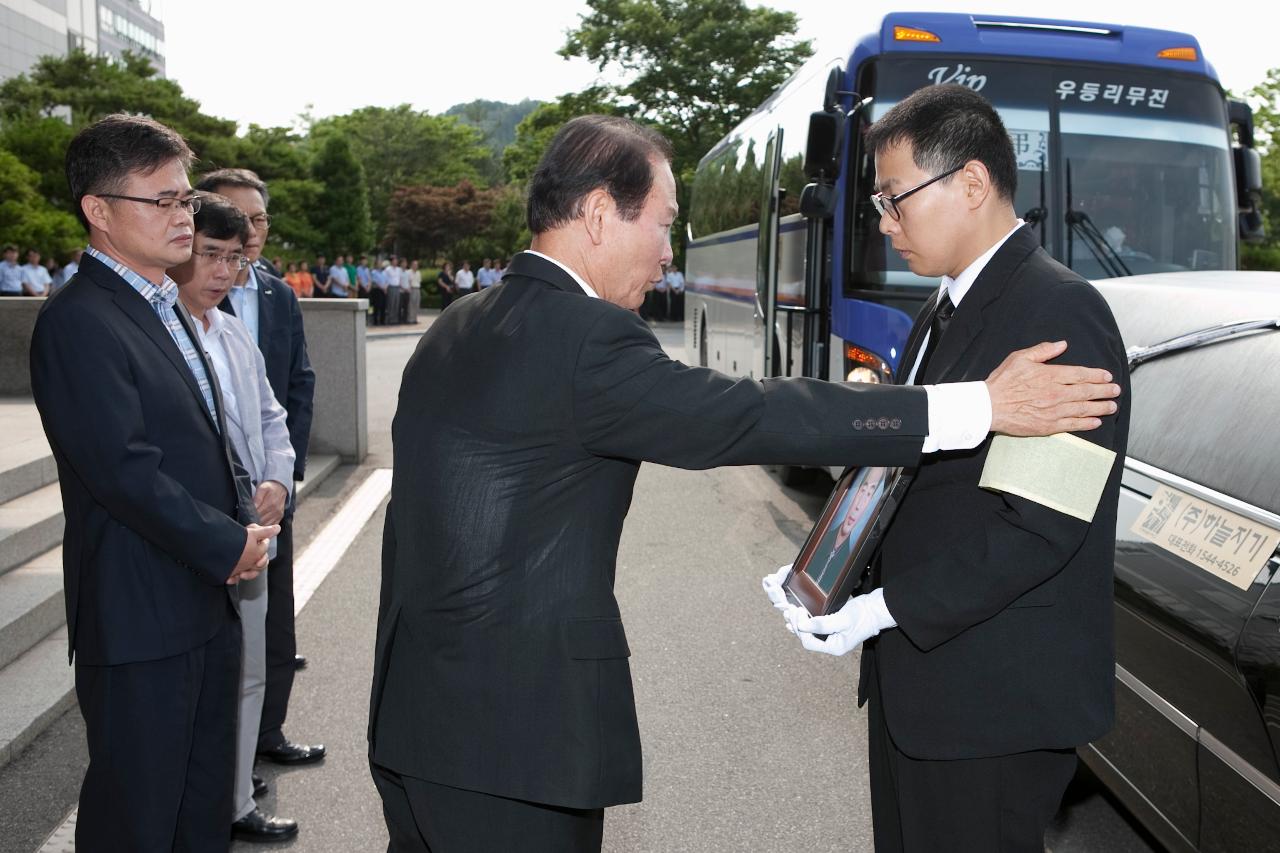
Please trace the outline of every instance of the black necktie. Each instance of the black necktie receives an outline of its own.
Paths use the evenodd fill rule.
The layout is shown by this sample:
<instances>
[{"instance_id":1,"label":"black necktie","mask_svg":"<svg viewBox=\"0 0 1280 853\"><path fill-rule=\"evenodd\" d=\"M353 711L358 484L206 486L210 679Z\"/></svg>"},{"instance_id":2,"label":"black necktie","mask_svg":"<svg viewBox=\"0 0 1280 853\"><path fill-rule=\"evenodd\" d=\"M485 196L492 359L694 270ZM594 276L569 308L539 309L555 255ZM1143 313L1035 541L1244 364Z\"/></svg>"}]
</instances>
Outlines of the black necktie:
<instances>
[{"instance_id":1,"label":"black necktie","mask_svg":"<svg viewBox=\"0 0 1280 853\"><path fill-rule=\"evenodd\" d=\"M948 291L944 288L942 292L930 323L929 339L915 375L915 384L923 384L925 373L929 363L939 344L954 314L955 307L950 299Z\"/></svg>"}]
</instances>

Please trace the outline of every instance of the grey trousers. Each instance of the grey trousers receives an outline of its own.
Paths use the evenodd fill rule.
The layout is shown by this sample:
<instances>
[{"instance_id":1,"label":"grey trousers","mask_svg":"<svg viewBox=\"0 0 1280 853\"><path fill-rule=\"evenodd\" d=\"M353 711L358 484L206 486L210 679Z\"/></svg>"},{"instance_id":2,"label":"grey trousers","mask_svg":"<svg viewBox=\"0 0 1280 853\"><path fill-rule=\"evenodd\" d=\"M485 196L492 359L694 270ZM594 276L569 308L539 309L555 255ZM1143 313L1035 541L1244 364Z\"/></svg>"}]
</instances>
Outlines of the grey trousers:
<instances>
[{"instance_id":1,"label":"grey trousers","mask_svg":"<svg viewBox=\"0 0 1280 853\"><path fill-rule=\"evenodd\" d=\"M239 711L236 736L236 762L234 784L232 822L249 814L254 808L252 775L266 686L266 619L268 600L267 573L263 572L251 581L238 582L239 602L238 608L241 620L243 657L241 670Z\"/></svg>"},{"instance_id":2,"label":"grey trousers","mask_svg":"<svg viewBox=\"0 0 1280 853\"><path fill-rule=\"evenodd\" d=\"M402 300L402 289L397 286L388 286L387 291L386 324L391 325L398 324L400 307Z\"/></svg>"}]
</instances>

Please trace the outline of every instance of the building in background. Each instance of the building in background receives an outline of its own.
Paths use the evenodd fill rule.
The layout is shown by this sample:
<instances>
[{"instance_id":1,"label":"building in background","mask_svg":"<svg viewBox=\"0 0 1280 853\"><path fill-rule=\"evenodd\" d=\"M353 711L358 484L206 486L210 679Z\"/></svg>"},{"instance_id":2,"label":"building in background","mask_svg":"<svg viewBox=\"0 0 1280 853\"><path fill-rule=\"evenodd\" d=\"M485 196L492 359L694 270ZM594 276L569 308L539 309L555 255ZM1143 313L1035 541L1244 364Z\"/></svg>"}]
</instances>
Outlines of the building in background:
<instances>
[{"instance_id":1,"label":"building in background","mask_svg":"<svg viewBox=\"0 0 1280 853\"><path fill-rule=\"evenodd\" d=\"M0 80L27 72L40 57L48 55L64 56L71 50L78 47L95 54L118 57L126 51L146 56L163 76L166 70L162 0L0 0Z\"/></svg>"}]
</instances>

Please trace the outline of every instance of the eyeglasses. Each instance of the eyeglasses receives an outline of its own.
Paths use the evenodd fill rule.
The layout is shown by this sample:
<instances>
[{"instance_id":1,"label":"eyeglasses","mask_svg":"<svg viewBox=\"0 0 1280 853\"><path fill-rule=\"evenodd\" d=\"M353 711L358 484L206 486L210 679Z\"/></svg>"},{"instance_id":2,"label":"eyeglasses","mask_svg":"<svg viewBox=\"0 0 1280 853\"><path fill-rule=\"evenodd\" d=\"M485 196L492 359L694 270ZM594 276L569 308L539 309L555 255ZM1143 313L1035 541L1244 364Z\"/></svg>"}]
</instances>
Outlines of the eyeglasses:
<instances>
[{"instance_id":1,"label":"eyeglasses","mask_svg":"<svg viewBox=\"0 0 1280 853\"><path fill-rule=\"evenodd\" d=\"M173 213L180 207L188 213L193 214L197 213L201 208L202 201L200 196L195 195L184 198L171 197L147 198L113 194L97 193L99 197L125 200L152 205L167 213Z\"/></svg>"},{"instance_id":2,"label":"eyeglasses","mask_svg":"<svg viewBox=\"0 0 1280 853\"><path fill-rule=\"evenodd\" d=\"M263 213L254 216L250 218L250 221L255 228L259 230L265 230L270 227L271 217L269 214Z\"/></svg>"},{"instance_id":3,"label":"eyeglasses","mask_svg":"<svg viewBox=\"0 0 1280 853\"><path fill-rule=\"evenodd\" d=\"M930 185L951 175L963 168L965 164L961 164L920 184L894 196L887 196L882 192L871 195L870 199L873 205L880 215L887 215L895 221L899 221L901 217L899 206L902 201Z\"/></svg>"},{"instance_id":4,"label":"eyeglasses","mask_svg":"<svg viewBox=\"0 0 1280 853\"><path fill-rule=\"evenodd\" d=\"M230 270L238 272L249 266L250 262L245 256L237 254L225 255L221 255L213 251L195 252L196 257L202 258L206 262L213 265L222 264L226 266Z\"/></svg>"}]
</instances>

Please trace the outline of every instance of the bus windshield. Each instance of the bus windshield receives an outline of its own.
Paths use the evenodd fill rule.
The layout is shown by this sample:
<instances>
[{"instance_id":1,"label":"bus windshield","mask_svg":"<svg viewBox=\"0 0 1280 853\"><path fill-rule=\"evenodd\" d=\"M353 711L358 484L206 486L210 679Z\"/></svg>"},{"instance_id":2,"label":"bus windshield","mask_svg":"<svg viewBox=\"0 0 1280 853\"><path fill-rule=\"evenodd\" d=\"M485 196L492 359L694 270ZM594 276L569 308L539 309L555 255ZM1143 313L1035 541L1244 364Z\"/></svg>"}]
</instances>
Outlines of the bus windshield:
<instances>
[{"instance_id":1,"label":"bus windshield","mask_svg":"<svg viewBox=\"0 0 1280 853\"><path fill-rule=\"evenodd\" d=\"M860 93L874 97L869 119L875 121L904 96L929 83L958 82L980 91L998 108L1014 143L1019 165L1016 213L1034 227L1043 245L1055 258L1090 279L1165 271L1235 268L1236 209L1224 99L1213 81L1126 67L999 60L884 57L859 75ZM878 290L881 301L909 303L938 282L914 276L877 230L879 220L868 200L874 180L874 165L864 156L854 180L850 275L845 280L846 296L863 296Z\"/></svg>"}]
</instances>

